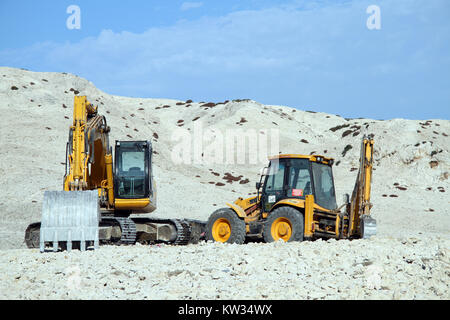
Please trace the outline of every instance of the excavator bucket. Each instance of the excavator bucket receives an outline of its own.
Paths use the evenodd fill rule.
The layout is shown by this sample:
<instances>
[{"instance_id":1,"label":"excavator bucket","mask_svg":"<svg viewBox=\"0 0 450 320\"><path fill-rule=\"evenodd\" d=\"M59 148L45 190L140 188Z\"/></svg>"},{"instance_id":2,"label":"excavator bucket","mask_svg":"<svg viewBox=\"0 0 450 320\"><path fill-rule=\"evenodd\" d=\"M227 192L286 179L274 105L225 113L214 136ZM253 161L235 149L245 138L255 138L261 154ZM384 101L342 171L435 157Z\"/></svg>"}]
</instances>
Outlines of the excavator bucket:
<instances>
[{"instance_id":1,"label":"excavator bucket","mask_svg":"<svg viewBox=\"0 0 450 320\"><path fill-rule=\"evenodd\" d=\"M99 242L99 226L100 214L98 200L98 190L92 191L47 191L44 193L40 234L40 251L44 252L46 243L53 242L53 251L57 251L60 242L65 243L68 251L72 250L72 241L79 241L80 245L80 250L86 250L86 241L93 241L94 248L98 248Z\"/></svg>"}]
</instances>

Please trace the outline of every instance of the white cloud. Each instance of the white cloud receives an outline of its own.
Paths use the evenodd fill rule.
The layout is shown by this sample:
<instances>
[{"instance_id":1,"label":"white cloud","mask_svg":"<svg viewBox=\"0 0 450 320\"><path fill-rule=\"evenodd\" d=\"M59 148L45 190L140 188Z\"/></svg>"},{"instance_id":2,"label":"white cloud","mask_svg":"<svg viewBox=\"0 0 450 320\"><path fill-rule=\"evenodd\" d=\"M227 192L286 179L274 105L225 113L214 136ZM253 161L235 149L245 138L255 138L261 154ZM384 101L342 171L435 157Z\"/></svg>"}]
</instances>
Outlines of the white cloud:
<instances>
[{"instance_id":1,"label":"white cloud","mask_svg":"<svg viewBox=\"0 0 450 320\"><path fill-rule=\"evenodd\" d=\"M180 8L180 10L184 11L192 9L201 7L204 4L201 2L183 2Z\"/></svg>"}]
</instances>

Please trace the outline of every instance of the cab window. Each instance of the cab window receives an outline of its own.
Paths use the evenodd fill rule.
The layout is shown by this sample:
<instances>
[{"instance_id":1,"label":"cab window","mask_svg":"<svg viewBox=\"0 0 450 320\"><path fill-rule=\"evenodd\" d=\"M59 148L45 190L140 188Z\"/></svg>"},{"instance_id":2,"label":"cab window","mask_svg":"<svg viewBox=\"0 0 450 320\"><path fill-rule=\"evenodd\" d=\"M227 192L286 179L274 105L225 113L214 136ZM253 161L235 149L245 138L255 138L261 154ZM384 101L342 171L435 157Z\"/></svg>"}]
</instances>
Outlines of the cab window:
<instances>
[{"instance_id":1,"label":"cab window","mask_svg":"<svg viewBox=\"0 0 450 320\"><path fill-rule=\"evenodd\" d=\"M309 159L291 159L290 164L288 178L288 182L287 197L299 197L304 198L308 194L312 194L311 181L309 163Z\"/></svg>"},{"instance_id":2,"label":"cab window","mask_svg":"<svg viewBox=\"0 0 450 320\"><path fill-rule=\"evenodd\" d=\"M280 193L283 189L284 177L284 171L285 167L283 162L278 163L278 165L274 165L272 161L271 163L271 167L270 165L269 170L267 181L265 187L265 191L268 192L280 191Z\"/></svg>"}]
</instances>

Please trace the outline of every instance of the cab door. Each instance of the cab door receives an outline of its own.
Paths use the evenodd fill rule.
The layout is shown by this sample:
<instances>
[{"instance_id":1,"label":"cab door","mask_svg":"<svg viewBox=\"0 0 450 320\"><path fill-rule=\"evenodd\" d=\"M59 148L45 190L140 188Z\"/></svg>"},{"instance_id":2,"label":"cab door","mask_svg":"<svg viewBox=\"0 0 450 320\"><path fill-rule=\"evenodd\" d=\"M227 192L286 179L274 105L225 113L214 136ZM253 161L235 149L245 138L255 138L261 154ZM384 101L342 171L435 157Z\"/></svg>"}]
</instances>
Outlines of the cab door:
<instances>
[{"instance_id":1,"label":"cab door","mask_svg":"<svg viewBox=\"0 0 450 320\"><path fill-rule=\"evenodd\" d=\"M266 177L264 185L262 203L264 212L269 212L274 204L286 197L285 183L286 167L286 162L283 158L278 160L273 160L270 162L268 175Z\"/></svg>"},{"instance_id":2,"label":"cab door","mask_svg":"<svg viewBox=\"0 0 450 320\"><path fill-rule=\"evenodd\" d=\"M287 175L287 179L286 198L296 198L305 199L306 195L313 194L312 184L311 179L311 172L310 161L307 159L295 158L297 159L289 159L288 164Z\"/></svg>"},{"instance_id":3,"label":"cab door","mask_svg":"<svg viewBox=\"0 0 450 320\"><path fill-rule=\"evenodd\" d=\"M115 177L114 188L115 198L122 199L139 199L148 198L152 190L150 181L151 173L151 145L146 141L117 141L115 148Z\"/></svg>"}]
</instances>

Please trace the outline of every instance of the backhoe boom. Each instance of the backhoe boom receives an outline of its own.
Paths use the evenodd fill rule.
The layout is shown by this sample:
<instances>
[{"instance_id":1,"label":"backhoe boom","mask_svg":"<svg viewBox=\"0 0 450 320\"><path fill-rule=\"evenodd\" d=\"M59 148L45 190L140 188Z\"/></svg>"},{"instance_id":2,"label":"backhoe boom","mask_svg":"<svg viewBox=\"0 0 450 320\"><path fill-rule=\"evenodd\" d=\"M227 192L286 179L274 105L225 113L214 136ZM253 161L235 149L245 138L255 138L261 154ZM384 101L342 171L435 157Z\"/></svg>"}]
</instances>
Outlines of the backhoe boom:
<instances>
[{"instance_id":1,"label":"backhoe boom","mask_svg":"<svg viewBox=\"0 0 450 320\"><path fill-rule=\"evenodd\" d=\"M360 164L358 174L352 194L351 201L347 207L348 211L350 224L349 227L349 236L368 237L374 234L376 226L374 219L370 217L370 211L372 207L372 203L370 202L373 161L373 146L374 142L371 138L364 136L361 147Z\"/></svg>"}]
</instances>

